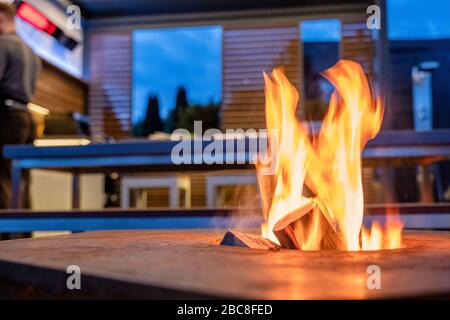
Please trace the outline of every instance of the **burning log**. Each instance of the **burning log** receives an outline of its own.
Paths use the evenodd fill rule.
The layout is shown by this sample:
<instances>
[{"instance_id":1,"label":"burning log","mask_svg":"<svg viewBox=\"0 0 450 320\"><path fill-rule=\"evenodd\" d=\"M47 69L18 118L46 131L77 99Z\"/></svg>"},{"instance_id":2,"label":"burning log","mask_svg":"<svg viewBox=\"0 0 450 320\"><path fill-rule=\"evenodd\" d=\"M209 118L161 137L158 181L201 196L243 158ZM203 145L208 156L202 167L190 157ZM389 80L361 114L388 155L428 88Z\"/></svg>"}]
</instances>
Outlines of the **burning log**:
<instances>
[{"instance_id":1,"label":"burning log","mask_svg":"<svg viewBox=\"0 0 450 320\"><path fill-rule=\"evenodd\" d=\"M275 224L273 231L275 235L279 241L282 247L292 249L301 249L301 243L295 235L294 228L294 224L298 221L304 216L316 208L315 202L308 202L305 206L301 207L294 211L286 215Z\"/></svg>"},{"instance_id":2,"label":"burning log","mask_svg":"<svg viewBox=\"0 0 450 320\"><path fill-rule=\"evenodd\" d=\"M275 182L275 177L272 175L267 175L261 174L258 170L257 173L257 177L258 183L261 199L262 209L264 218L267 222L268 218L269 210L272 203L272 200L274 193L276 183Z\"/></svg>"},{"instance_id":3,"label":"burning log","mask_svg":"<svg viewBox=\"0 0 450 320\"><path fill-rule=\"evenodd\" d=\"M320 224L322 227L322 239L321 248L324 250L345 250L345 244L344 240L341 235L338 231L335 226L329 219L330 216L325 207L321 202L317 202L318 206L318 211L320 211Z\"/></svg>"},{"instance_id":4,"label":"burning log","mask_svg":"<svg viewBox=\"0 0 450 320\"><path fill-rule=\"evenodd\" d=\"M245 247L254 249L258 249L275 250L280 248L280 246L269 240L257 235L241 233L241 232L229 230L224 236L220 244L224 246L232 246Z\"/></svg>"},{"instance_id":5,"label":"burning log","mask_svg":"<svg viewBox=\"0 0 450 320\"><path fill-rule=\"evenodd\" d=\"M322 226L326 226L323 231L323 236L321 244L321 249L324 250L345 250L345 245L344 241L340 235L331 224L329 224L327 219L321 214L321 224Z\"/></svg>"},{"instance_id":6,"label":"burning log","mask_svg":"<svg viewBox=\"0 0 450 320\"><path fill-rule=\"evenodd\" d=\"M343 240L333 225L329 221L325 215L325 209L320 205L315 202L309 202L304 206L286 215L275 224L273 231L283 248L303 250L307 249L301 238L301 230L305 230L313 224L314 219L318 219L317 223L321 233L320 249L329 250L344 249L344 244Z\"/></svg>"}]
</instances>

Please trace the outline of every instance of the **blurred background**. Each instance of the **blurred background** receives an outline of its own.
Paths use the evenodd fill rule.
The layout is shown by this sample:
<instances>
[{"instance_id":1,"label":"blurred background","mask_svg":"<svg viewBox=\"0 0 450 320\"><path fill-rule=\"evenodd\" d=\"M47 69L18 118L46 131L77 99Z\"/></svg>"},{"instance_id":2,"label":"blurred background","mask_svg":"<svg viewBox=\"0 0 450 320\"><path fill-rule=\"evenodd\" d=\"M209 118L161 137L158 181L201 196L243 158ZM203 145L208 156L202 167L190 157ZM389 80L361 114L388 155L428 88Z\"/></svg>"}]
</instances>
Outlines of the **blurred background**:
<instances>
[{"instance_id":1,"label":"blurred background","mask_svg":"<svg viewBox=\"0 0 450 320\"><path fill-rule=\"evenodd\" d=\"M231 0L226 1L188 0L121 1L115 0L28 0L15 3L30 5L61 30L63 35L58 38L39 28L33 16L25 14L16 18L17 33L44 61L33 103L43 108L36 112L40 138L36 142L37 146L87 144L92 141L137 140L141 139L166 140L175 128L185 128L192 132L194 120L203 120L203 129L265 128L263 80L262 73L280 65L284 66L288 78L297 86L302 98L298 118L320 123L327 109L333 87L319 74L341 59L351 59L361 63L376 92L382 95L386 108L383 130L403 130L426 131L450 128L450 101L447 82L450 77L450 5L447 0L380 0L375 2L359 0L340 1L324 0L275 1ZM195 207L216 206L220 207L258 204L256 181L253 171L202 172L184 174L189 180L189 205ZM171 203L169 189L164 185L147 187L130 187L126 198L121 196L121 176L116 173L105 175L86 175L82 177L81 208L123 207L125 198L128 206L147 207L167 207ZM371 166L363 169L366 203L405 202L420 202L420 170L414 167L398 167L388 170ZM70 208L70 174L33 170L32 208L41 210ZM450 202L450 167L447 161L432 166L432 195L428 202ZM380 8L380 29L369 29L367 7L374 3ZM79 12L67 9L74 5L81 10L79 28L67 22ZM155 176L164 177L174 173L161 173ZM149 178L156 175L141 173Z\"/></svg>"}]
</instances>

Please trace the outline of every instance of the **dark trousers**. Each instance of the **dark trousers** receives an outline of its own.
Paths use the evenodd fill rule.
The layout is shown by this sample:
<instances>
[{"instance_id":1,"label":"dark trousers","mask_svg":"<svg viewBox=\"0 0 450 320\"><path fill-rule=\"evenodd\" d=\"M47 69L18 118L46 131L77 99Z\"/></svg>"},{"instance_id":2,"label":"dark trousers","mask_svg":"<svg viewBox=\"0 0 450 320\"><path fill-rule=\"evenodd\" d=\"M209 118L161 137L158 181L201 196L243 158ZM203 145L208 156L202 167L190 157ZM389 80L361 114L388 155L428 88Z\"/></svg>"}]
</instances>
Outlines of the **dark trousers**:
<instances>
[{"instance_id":1,"label":"dark trousers","mask_svg":"<svg viewBox=\"0 0 450 320\"><path fill-rule=\"evenodd\" d=\"M22 111L10 111L0 104L0 209L5 209L10 208L11 202L11 161L3 157L3 146L10 144L32 144L35 138L35 126L32 118L29 113ZM30 199L28 190L29 184L29 178L28 173L25 173L22 184L23 188L23 208L30 208ZM0 239L8 239L20 237L22 235L14 234L0 234Z\"/></svg>"}]
</instances>

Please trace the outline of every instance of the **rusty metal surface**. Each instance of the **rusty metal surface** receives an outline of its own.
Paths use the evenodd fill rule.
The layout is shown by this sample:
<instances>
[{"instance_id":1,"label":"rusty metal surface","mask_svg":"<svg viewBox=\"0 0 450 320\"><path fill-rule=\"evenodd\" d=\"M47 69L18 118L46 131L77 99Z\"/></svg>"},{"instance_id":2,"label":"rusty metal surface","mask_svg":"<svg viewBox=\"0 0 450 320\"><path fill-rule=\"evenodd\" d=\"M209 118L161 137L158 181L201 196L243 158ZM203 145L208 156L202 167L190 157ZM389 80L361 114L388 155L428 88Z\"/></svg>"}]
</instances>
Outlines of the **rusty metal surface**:
<instances>
[{"instance_id":1,"label":"rusty metal surface","mask_svg":"<svg viewBox=\"0 0 450 320\"><path fill-rule=\"evenodd\" d=\"M25 287L32 287L31 292L52 293L37 295L42 297L137 298L187 298L224 297L269 299L390 298L427 297L432 296L450 297L450 232L424 231L406 232L405 237L406 248L388 251L362 252L340 252L336 251L304 252L293 250L270 251L242 248L218 246L225 230L147 231L106 231L79 233L65 236L7 241L0 242L0 282ZM66 267L74 264L80 266L82 273L82 292L69 292L65 287ZM368 276L367 269L369 265L378 265L381 269L381 290L368 290L366 284Z\"/></svg>"}]
</instances>

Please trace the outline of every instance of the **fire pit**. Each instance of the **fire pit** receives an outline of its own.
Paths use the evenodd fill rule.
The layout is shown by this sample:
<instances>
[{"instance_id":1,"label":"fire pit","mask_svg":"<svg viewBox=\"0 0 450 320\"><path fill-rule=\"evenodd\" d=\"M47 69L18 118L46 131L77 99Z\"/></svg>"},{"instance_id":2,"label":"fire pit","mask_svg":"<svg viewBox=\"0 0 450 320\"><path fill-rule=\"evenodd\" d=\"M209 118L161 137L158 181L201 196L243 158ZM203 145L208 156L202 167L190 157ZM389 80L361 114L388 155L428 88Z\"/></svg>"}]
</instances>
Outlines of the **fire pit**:
<instances>
[{"instance_id":1,"label":"fire pit","mask_svg":"<svg viewBox=\"0 0 450 320\"><path fill-rule=\"evenodd\" d=\"M361 172L361 154L367 141L375 137L381 126L383 111L379 98L372 98L372 92L360 66L352 61L341 61L325 73L336 89L319 133L309 135L306 124L298 120L296 112L299 97L295 88L278 68L266 76L266 111L269 147L264 157L256 161L264 222L261 229L233 231L218 229L175 231L106 231L79 233L66 236L0 242L0 297L51 298L174 298L311 299L353 299L450 297L450 231L403 231L403 224L394 212L385 212L384 225L373 219L369 228L364 227L364 207ZM70 291L67 285L67 270L74 266L82 273L82 291Z\"/></svg>"},{"instance_id":2,"label":"fire pit","mask_svg":"<svg viewBox=\"0 0 450 320\"><path fill-rule=\"evenodd\" d=\"M9 290L8 297L35 298L172 298L177 299L192 298L297 299L341 299L441 297L450 297L450 232L426 231L404 232L404 241L406 248L390 250L349 252L337 251L262 250L234 247L218 246L226 230L190 230L186 231L118 231L90 232L54 237L0 242L0 295ZM82 271L82 291L68 290L66 286L66 268L75 263ZM380 289L369 289L367 283L370 276L370 265L380 268Z\"/></svg>"}]
</instances>

